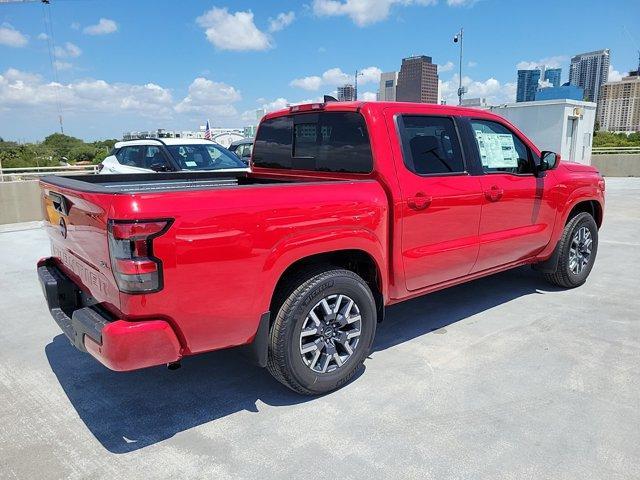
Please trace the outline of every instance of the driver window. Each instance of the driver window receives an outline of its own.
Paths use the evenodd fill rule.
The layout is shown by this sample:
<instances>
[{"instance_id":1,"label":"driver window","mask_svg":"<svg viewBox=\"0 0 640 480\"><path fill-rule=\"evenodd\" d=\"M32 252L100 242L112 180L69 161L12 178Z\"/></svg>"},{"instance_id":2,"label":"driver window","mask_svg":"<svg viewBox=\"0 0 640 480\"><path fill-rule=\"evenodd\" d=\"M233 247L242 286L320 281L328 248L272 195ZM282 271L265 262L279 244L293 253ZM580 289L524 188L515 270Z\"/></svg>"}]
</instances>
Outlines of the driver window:
<instances>
[{"instance_id":1,"label":"driver window","mask_svg":"<svg viewBox=\"0 0 640 480\"><path fill-rule=\"evenodd\" d=\"M168 168L169 166L167 161L164 155L161 150L158 146L146 146L146 152L144 158L144 163L143 168L151 169L153 165L154 166L163 165Z\"/></svg>"},{"instance_id":2,"label":"driver window","mask_svg":"<svg viewBox=\"0 0 640 480\"><path fill-rule=\"evenodd\" d=\"M533 174L533 159L529 149L517 136L504 126L496 122L481 120L472 120L471 124L479 150L483 171L489 173Z\"/></svg>"}]
</instances>

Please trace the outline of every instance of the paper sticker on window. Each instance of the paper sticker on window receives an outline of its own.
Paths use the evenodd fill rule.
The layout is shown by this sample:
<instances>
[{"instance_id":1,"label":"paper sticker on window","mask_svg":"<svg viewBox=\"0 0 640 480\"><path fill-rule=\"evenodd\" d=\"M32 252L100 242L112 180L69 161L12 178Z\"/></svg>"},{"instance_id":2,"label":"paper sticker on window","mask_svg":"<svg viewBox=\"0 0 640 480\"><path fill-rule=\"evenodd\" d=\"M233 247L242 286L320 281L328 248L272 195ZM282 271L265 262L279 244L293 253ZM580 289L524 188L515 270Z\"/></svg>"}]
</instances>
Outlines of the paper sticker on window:
<instances>
[{"instance_id":1,"label":"paper sticker on window","mask_svg":"<svg viewBox=\"0 0 640 480\"><path fill-rule=\"evenodd\" d=\"M480 153L482 165L487 168L518 168L518 154L516 150L512 134L500 134L483 132L479 130L475 130L476 137Z\"/></svg>"},{"instance_id":2,"label":"paper sticker on window","mask_svg":"<svg viewBox=\"0 0 640 480\"><path fill-rule=\"evenodd\" d=\"M185 165L188 167L196 167L197 165L197 163L193 161L185 161Z\"/></svg>"}]
</instances>

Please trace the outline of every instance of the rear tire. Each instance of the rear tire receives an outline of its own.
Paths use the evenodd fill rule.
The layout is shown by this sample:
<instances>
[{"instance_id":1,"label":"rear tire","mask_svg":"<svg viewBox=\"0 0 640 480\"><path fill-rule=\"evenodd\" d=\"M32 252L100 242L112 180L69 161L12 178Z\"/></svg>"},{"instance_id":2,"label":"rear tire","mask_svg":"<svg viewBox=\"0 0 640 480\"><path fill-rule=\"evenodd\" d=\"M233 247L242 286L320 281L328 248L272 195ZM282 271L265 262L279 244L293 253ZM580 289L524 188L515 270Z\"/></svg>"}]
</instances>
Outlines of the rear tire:
<instances>
[{"instance_id":1,"label":"rear tire","mask_svg":"<svg viewBox=\"0 0 640 480\"><path fill-rule=\"evenodd\" d=\"M558 263L554 272L545 274L545 278L554 285L565 288L572 288L582 285L586 280L593 266L596 257L598 245L598 229L595 221L589 213L583 212L570 219L566 225L557 247L559 251Z\"/></svg>"},{"instance_id":2,"label":"rear tire","mask_svg":"<svg viewBox=\"0 0 640 480\"><path fill-rule=\"evenodd\" d=\"M323 394L339 388L349 381L361 366L370 351L375 333L377 319L376 306L371 290L363 279L353 272L328 266L322 271L309 272L307 276L294 276L283 289L284 295L270 332L267 368L277 380L298 393L309 395Z\"/></svg>"}]
</instances>

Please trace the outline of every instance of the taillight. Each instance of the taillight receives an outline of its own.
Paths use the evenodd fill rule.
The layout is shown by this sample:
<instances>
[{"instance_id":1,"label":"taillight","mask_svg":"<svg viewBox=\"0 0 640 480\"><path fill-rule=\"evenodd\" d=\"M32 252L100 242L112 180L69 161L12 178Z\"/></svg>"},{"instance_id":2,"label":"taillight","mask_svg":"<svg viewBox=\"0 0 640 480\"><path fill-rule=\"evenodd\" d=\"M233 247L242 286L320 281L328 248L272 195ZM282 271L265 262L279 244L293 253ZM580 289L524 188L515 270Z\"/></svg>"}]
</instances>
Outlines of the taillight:
<instances>
[{"instance_id":1,"label":"taillight","mask_svg":"<svg viewBox=\"0 0 640 480\"><path fill-rule=\"evenodd\" d=\"M137 221L110 221L108 228L109 249L110 253L112 270L120 292L132 294L157 292L162 289L162 264L160 260L153 256L153 240L167 231L172 220L161 220Z\"/></svg>"}]
</instances>

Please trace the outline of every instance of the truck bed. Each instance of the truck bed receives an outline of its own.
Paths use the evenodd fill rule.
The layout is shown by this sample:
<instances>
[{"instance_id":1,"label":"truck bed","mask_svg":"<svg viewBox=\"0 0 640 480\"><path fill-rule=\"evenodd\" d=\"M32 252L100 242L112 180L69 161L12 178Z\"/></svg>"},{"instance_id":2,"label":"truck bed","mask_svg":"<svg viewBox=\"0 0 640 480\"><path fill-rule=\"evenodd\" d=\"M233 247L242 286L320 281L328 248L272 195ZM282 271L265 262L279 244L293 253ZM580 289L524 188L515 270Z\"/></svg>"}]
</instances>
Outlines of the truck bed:
<instances>
[{"instance_id":1,"label":"truck bed","mask_svg":"<svg viewBox=\"0 0 640 480\"><path fill-rule=\"evenodd\" d=\"M126 194L152 192L160 192L209 189L225 187L270 184L301 183L302 179L274 179L241 172L170 172L166 173L145 173L101 175L80 175L71 177L51 176L42 177L43 182L62 187L85 192L115 194Z\"/></svg>"}]
</instances>

